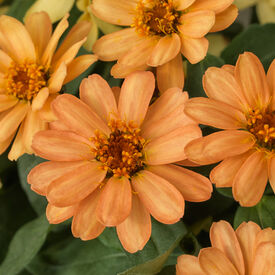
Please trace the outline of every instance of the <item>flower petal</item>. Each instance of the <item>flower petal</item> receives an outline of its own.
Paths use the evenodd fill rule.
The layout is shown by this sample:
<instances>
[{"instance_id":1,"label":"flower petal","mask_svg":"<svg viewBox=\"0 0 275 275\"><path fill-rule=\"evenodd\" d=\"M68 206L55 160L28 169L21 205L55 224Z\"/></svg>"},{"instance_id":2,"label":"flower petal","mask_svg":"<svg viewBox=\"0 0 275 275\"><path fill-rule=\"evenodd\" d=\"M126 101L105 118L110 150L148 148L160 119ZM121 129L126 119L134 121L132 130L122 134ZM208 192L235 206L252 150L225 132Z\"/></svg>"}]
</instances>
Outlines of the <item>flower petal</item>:
<instances>
[{"instance_id":1,"label":"flower petal","mask_svg":"<svg viewBox=\"0 0 275 275\"><path fill-rule=\"evenodd\" d=\"M101 76L97 74L93 74L87 78L82 80L79 90L80 90L80 99L89 106L90 106L93 111L97 113L103 121L107 124L112 116L118 114L117 106L115 98L113 93L109 85L106 80L104 80Z\"/></svg>"},{"instance_id":2,"label":"flower petal","mask_svg":"<svg viewBox=\"0 0 275 275\"><path fill-rule=\"evenodd\" d=\"M181 42L181 52L188 60L191 64L195 64L199 62L204 59L207 53L209 46L209 42L205 37L199 38L191 38L187 36L181 35L180 34Z\"/></svg>"},{"instance_id":3,"label":"flower petal","mask_svg":"<svg viewBox=\"0 0 275 275\"><path fill-rule=\"evenodd\" d=\"M30 7L25 16L26 17L28 18L30 16L34 13L42 11L47 12L49 15L51 22L54 23L62 18L66 13L70 11L74 3L74 0L61 0L57 1L53 0L39 0L34 2L34 4Z\"/></svg>"},{"instance_id":4,"label":"flower petal","mask_svg":"<svg viewBox=\"0 0 275 275\"><path fill-rule=\"evenodd\" d=\"M177 275L186 275L190 274L195 275L205 275L204 271L201 268L197 257L189 255L182 255L177 258L177 263L176 267Z\"/></svg>"},{"instance_id":5,"label":"flower petal","mask_svg":"<svg viewBox=\"0 0 275 275\"><path fill-rule=\"evenodd\" d=\"M208 68L203 77L203 85L205 92L209 98L218 101L225 103L241 111L244 109L244 105L248 104L243 94L241 89L232 73L229 72L222 68L212 67Z\"/></svg>"},{"instance_id":6,"label":"flower petal","mask_svg":"<svg viewBox=\"0 0 275 275\"><path fill-rule=\"evenodd\" d=\"M153 74L150 72L136 72L127 77L124 82L121 88L120 98L119 99L118 110L120 114L121 119L125 120L128 122L133 121L140 125L145 117L149 104L153 94L155 86L155 82Z\"/></svg>"},{"instance_id":7,"label":"flower petal","mask_svg":"<svg viewBox=\"0 0 275 275\"><path fill-rule=\"evenodd\" d=\"M41 57L50 39L52 32L52 24L50 20L49 15L45 12L35 12L37 13L33 13L28 16L26 14L25 26L31 37L38 57ZM26 13L29 14L29 11Z\"/></svg>"},{"instance_id":8,"label":"flower petal","mask_svg":"<svg viewBox=\"0 0 275 275\"><path fill-rule=\"evenodd\" d=\"M85 161L67 162L62 162L48 161L40 164L36 166L32 169L28 175L27 180L30 185L31 185L31 189L37 193L44 196L47 194L47 189L50 183L63 175L64 175L71 171L75 171L86 163Z\"/></svg>"},{"instance_id":9,"label":"flower petal","mask_svg":"<svg viewBox=\"0 0 275 275\"><path fill-rule=\"evenodd\" d=\"M5 111L14 106L17 104L18 100L16 97L9 95L4 94L0 94L0 112L1 112Z\"/></svg>"},{"instance_id":10,"label":"flower petal","mask_svg":"<svg viewBox=\"0 0 275 275\"><path fill-rule=\"evenodd\" d=\"M0 45L1 49L5 51L10 57L20 63L24 62L27 58L29 62L30 61L35 61L36 57L34 45L28 32L25 27L21 22L14 18L3 14L0 18Z\"/></svg>"},{"instance_id":11,"label":"flower petal","mask_svg":"<svg viewBox=\"0 0 275 275\"><path fill-rule=\"evenodd\" d=\"M49 95L49 91L48 87L43 87L36 96L37 97L33 98L31 107L32 111L37 111L43 108L43 107L47 100Z\"/></svg>"},{"instance_id":12,"label":"flower petal","mask_svg":"<svg viewBox=\"0 0 275 275\"><path fill-rule=\"evenodd\" d=\"M43 158L50 160L57 161L77 161L87 159L92 159L93 155L91 151L91 144L88 140L81 136L74 134L73 132L65 131L48 130L39 132L35 135L33 141L32 148L36 154Z\"/></svg>"},{"instance_id":13,"label":"flower petal","mask_svg":"<svg viewBox=\"0 0 275 275\"><path fill-rule=\"evenodd\" d=\"M207 98L200 97L198 98L193 98L189 100L186 104L185 109L185 113L195 120L202 124L209 125L217 128L224 129L237 129L245 123L246 119L243 112L240 111L234 107L222 102Z\"/></svg>"},{"instance_id":14,"label":"flower petal","mask_svg":"<svg viewBox=\"0 0 275 275\"><path fill-rule=\"evenodd\" d=\"M161 66L157 67L157 80L158 88L162 94L165 91L170 88L177 87L181 89L183 89L184 85L184 74L182 58L181 54L178 54L175 58L165 64ZM169 75L169 77L166 76Z\"/></svg>"},{"instance_id":15,"label":"flower petal","mask_svg":"<svg viewBox=\"0 0 275 275\"><path fill-rule=\"evenodd\" d=\"M237 237L236 237L234 229L232 227L228 222L224 221L221 221L213 223L210 229L210 238L212 246L213 247L218 248L230 261L235 267L238 271L238 275L244 275L245 273L245 269L243 257L240 245L239 244Z\"/></svg>"},{"instance_id":16,"label":"flower petal","mask_svg":"<svg viewBox=\"0 0 275 275\"><path fill-rule=\"evenodd\" d=\"M140 200L137 195L132 195L132 208L129 216L121 223L116 227L118 236L121 243L126 251L130 253L134 253L138 251L138 250L142 250L150 238L151 234L151 218L149 213Z\"/></svg>"},{"instance_id":17,"label":"flower petal","mask_svg":"<svg viewBox=\"0 0 275 275\"><path fill-rule=\"evenodd\" d=\"M178 10L183 10L187 8L193 4L196 0L173 0L174 5L177 11Z\"/></svg>"},{"instance_id":18,"label":"flower petal","mask_svg":"<svg viewBox=\"0 0 275 275\"><path fill-rule=\"evenodd\" d=\"M100 223L97 219L96 214L96 209L99 198L100 193L99 188L93 192L88 197L81 201L76 210L72 223L72 233L74 237L78 237L82 239L83 240L89 240L93 239L97 237L102 233L105 228L105 226Z\"/></svg>"},{"instance_id":19,"label":"flower petal","mask_svg":"<svg viewBox=\"0 0 275 275\"><path fill-rule=\"evenodd\" d=\"M51 108L51 103L55 100L58 95L59 94L49 94L49 95L46 101L41 109L39 110L38 111L40 119L45 120L43 121L51 122L57 120L57 118L53 112Z\"/></svg>"},{"instance_id":20,"label":"flower petal","mask_svg":"<svg viewBox=\"0 0 275 275\"><path fill-rule=\"evenodd\" d=\"M136 66L129 66L124 64L116 63L111 69L111 75L115 78L125 78L131 74L137 71L146 71L148 67L146 64L144 64Z\"/></svg>"},{"instance_id":21,"label":"flower petal","mask_svg":"<svg viewBox=\"0 0 275 275\"><path fill-rule=\"evenodd\" d=\"M59 65L59 66L54 72L51 76L48 82L48 85L49 91L51 94L56 93L58 93L61 89L63 85L64 80L67 74L67 68L65 63L64 62Z\"/></svg>"},{"instance_id":22,"label":"flower petal","mask_svg":"<svg viewBox=\"0 0 275 275\"><path fill-rule=\"evenodd\" d=\"M15 138L13 142L12 146L8 155L8 159L12 161L14 160L16 161L19 157L25 153L25 149L24 147L23 140L22 136L23 136L24 125L24 121L23 121L20 126ZM6 141L2 142L5 143ZM16 133L15 131L14 135ZM13 135L10 136L13 137ZM9 140L12 141L12 140L13 139Z\"/></svg>"},{"instance_id":23,"label":"flower petal","mask_svg":"<svg viewBox=\"0 0 275 275\"><path fill-rule=\"evenodd\" d=\"M275 266L275 244L270 242L268 242L260 244L256 250L253 267L252 270L251 275L270 275L274 274Z\"/></svg>"},{"instance_id":24,"label":"flower petal","mask_svg":"<svg viewBox=\"0 0 275 275\"><path fill-rule=\"evenodd\" d=\"M103 188L101 192L98 204L96 210L96 214L99 221L106 226L115 226L123 222L129 215L131 211L132 203L132 191L130 183L128 179L124 177L119 178L111 177Z\"/></svg>"},{"instance_id":25,"label":"flower petal","mask_svg":"<svg viewBox=\"0 0 275 275\"><path fill-rule=\"evenodd\" d=\"M73 60L70 64L67 65L67 74L64 80L63 85L66 84L71 81L77 77L90 67L92 64L98 60L97 56L93 55L81 55Z\"/></svg>"},{"instance_id":26,"label":"flower petal","mask_svg":"<svg viewBox=\"0 0 275 275\"><path fill-rule=\"evenodd\" d=\"M147 65L155 67L162 65L170 61L175 58L178 53L179 53L181 44L180 37L175 33L174 33L170 36L165 36L160 39L157 44L154 48L152 54L149 56L147 61Z\"/></svg>"},{"instance_id":27,"label":"flower petal","mask_svg":"<svg viewBox=\"0 0 275 275\"><path fill-rule=\"evenodd\" d=\"M56 63L61 62L60 60L65 54L70 49L81 41L86 38L91 28L91 23L86 21L81 21L74 25L66 36L66 37L62 42L62 43L56 52L53 57L53 62Z\"/></svg>"},{"instance_id":28,"label":"flower petal","mask_svg":"<svg viewBox=\"0 0 275 275\"><path fill-rule=\"evenodd\" d=\"M133 16L138 0L118 0L114 2L115 1L109 0L94 0L92 3L92 12L99 18L104 21L117 25L131 25L133 21Z\"/></svg>"},{"instance_id":29,"label":"flower petal","mask_svg":"<svg viewBox=\"0 0 275 275\"><path fill-rule=\"evenodd\" d=\"M270 94L265 73L263 66L257 56L250 52L246 52L239 56L236 66L235 73L236 78L250 107L252 108L257 107L262 107L266 105L270 99Z\"/></svg>"},{"instance_id":30,"label":"flower petal","mask_svg":"<svg viewBox=\"0 0 275 275\"><path fill-rule=\"evenodd\" d=\"M158 138L154 139L146 145L144 150L146 153L146 162L150 165L158 165L170 163L182 160L186 158L186 155L184 151L185 147L189 142L193 140L201 137L201 132L200 128L196 125L188 125L184 127L178 128L171 132Z\"/></svg>"},{"instance_id":31,"label":"flower petal","mask_svg":"<svg viewBox=\"0 0 275 275\"><path fill-rule=\"evenodd\" d=\"M215 13L219 13L223 11L227 8L232 4L233 0L218 0L220 1L214 0L206 0L208 1L202 0L196 0L196 1L190 8L190 10L211 10L215 12Z\"/></svg>"},{"instance_id":32,"label":"flower petal","mask_svg":"<svg viewBox=\"0 0 275 275\"><path fill-rule=\"evenodd\" d=\"M145 206L153 217L157 220L163 223L168 224L172 224L180 220L184 213L184 200L182 196L178 190L174 186L164 179L148 171L144 170L139 172L136 176L132 178L132 185L137 194L141 201Z\"/></svg>"},{"instance_id":33,"label":"flower petal","mask_svg":"<svg viewBox=\"0 0 275 275\"><path fill-rule=\"evenodd\" d=\"M251 207L257 204L260 200L264 192L267 182L268 178L267 167L267 162L265 158L264 153L256 151L248 158L240 168L236 175L234 179L233 185L233 189L232 189L235 200L239 201L240 205L247 207Z\"/></svg>"},{"instance_id":34,"label":"flower petal","mask_svg":"<svg viewBox=\"0 0 275 275\"><path fill-rule=\"evenodd\" d=\"M209 199L213 190L212 185L209 180L205 177L197 173L176 165L154 165L148 167L147 170L163 178L175 186L181 193L184 199L188 201L195 202L199 202L204 201Z\"/></svg>"},{"instance_id":35,"label":"flower petal","mask_svg":"<svg viewBox=\"0 0 275 275\"><path fill-rule=\"evenodd\" d=\"M213 11L209 10L200 10L198 11L190 12L182 15L180 19L180 20L182 24L178 25L178 29L180 32L182 34L192 38L200 38L204 36L210 31L213 26L215 22L215 14Z\"/></svg>"},{"instance_id":36,"label":"flower petal","mask_svg":"<svg viewBox=\"0 0 275 275\"><path fill-rule=\"evenodd\" d=\"M85 161L81 166L77 168L77 174L75 170L68 172L54 180L50 183L47 189L47 198L49 202L55 206L60 207L65 207L76 204L85 198L95 190L103 180L106 175L106 171L100 168L100 163L96 161Z\"/></svg>"},{"instance_id":37,"label":"flower petal","mask_svg":"<svg viewBox=\"0 0 275 275\"><path fill-rule=\"evenodd\" d=\"M15 132L18 127L27 114L29 107L29 105L22 101L19 101L14 107L9 110L8 111L0 120L0 130L1 128L0 135L0 142L2 142L6 140L13 132Z\"/></svg>"},{"instance_id":38,"label":"flower petal","mask_svg":"<svg viewBox=\"0 0 275 275\"><path fill-rule=\"evenodd\" d=\"M134 28L126 28L119 31L114 32L110 34L102 36L99 40L96 41L93 47L93 52L97 55L100 60L107 61L111 61L116 60L120 58L131 49L136 45L143 41L147 40L141 36L137 35L137 34Z\"/></svg>"},{"instance_id":39,"label":"flower petal","mask_svg":"<svg viewBox=\"0 0 275 275\"><path fill-rule=\"evenodd\" d=\"M233 23L236 19L238 15L238 8L234 5L229 6L227 9L220 13L216 14L215 23L213 27L211 28L210 32L216 32L221 31L227 28L231 25L233 24Z\"/></svg>"},{"instance_id":40,"label":"flower petal","mask_svg":"<svg viewBox=\"0 0 275 275\"><path fill-rule=\"evenodd\" d=\"M110 131L108 127L100 117L87 105L79 99L71 95L67 94L64 94L57 97L53 102L51 106L54 112L58 119L64 123L67 127L85 137L89 138L94 135L94 130L99 130L107 135Z\"/></svg>"},{"instance_id":41,"label":"flower petal","mask_svg":"<svg viewBox=\"0 0 275 275\"><path fill-rule=\"evenodd\" d=\"M24 125L23 133L22 137L24 146L27 153L32 154L33 152L32 148L31 147L33 138L36 133L43 130L46 130L48 125L47 124L46 122L41 120L37 112L35 112L30 109L29 110L25 120Z\"/></svg>"},{"instance_id":42,"label":"flower petal","mask_svg":"<svg viewBox=\"0 0 275 275\"><path fill-rule=\"evenodd\" d=\"M261 229L256 223L252 222L244 222L237 228L236 233L236 235L238 239L242 252L244 260L245 266L246 274L251 274L252 266L253 268L254 258L253 260L254 254L254 245L256 238L257 234L261 231Z\"/></svg>"},{"instance_id":43,"label":"flower petal","mask_svg":"<svg viewBox=\"0 0 275 275\"><path fill-rule=\"evenodd\" d=\"M232 187L233 185L234 178L241 166L252 153L254 151L250 150L249 151L243 154L230 157L225 159L211 171L210 175L210 179L212 183L213 183L217 186L215 187Z\"/></svg>"},{"instance_id":44,"label":"flower petal","mask_svg":"<svg viewBox=\"0 0 275 275\"><path fill-rule=\"evenodd\" d=\"M270 159L268 163L268 175L269 181L274 193L275 193L275 159L274 157Z\"/></svg>"},{"instance_id":45,"label":"flower petal","mask_svg":"<svg viewBox=\"0 0 275 275\"><path fill-rule=\"evenodd\" d=\"M227 274L234 275L239 275L238 271L236 270L234 266L224 254L218 249L214 247L207 247L209 248L204 248L200 250L199 256L199 260L201 267L205 273L205 274L210 275L223 275Z\"/></svg>"},{"instance_id":46,"label":"flower petal","mask_svg":"<svg viewBox=\"0 0 275 275\"><path fill-rule=\"evenodd\" d=\"M63 207L62 208L54 206L55 205L49 204L48 203L46 210L46 215L48 220L50 224L58 224L70 218L74 215L75 209L76 208L73 204L73 206Z\"/></svg>"},{"instance_id":47,"label":"flower petal","mask_svg":"<svg viewBox=\"0 0 275 275\"><path fill-rule=\"evenodd\" d=\"M5 74L10 66L10 65L12 61L12 60L9 56L8 54L1 50L0 51L0 72L4 74Z\"/></svg>"},{"instance_id":48,"label":"flower petal","mask_svg":"<svg viewBox=\"0 0 275 275\"><path fill-rule=\"evenodd\" d=\"M49 42L46 47L42 57L41 59L41 63L47 67L45 68L49 68L50 65L59 40L62 35L67 28L68 28L69 24L67 20L67 19L69 15L67 13L58 24L53 33L53 34L50 39Z\"/></svg>"},{"instance_id":49,"label":"flower petal","mask_svg":"<svg viewBox=\"0 0 275 275\"><path fill-rule=\"evenodd\" d=\"M200 164L205 165L217 162L232 156L239 155L246 152L254 145L255 141L253 135L246 131L238 130L227 130L214 133L205 137L192 141L186 146L185 151L187 158L192 161Z\"/></svg>"}]
</instances>

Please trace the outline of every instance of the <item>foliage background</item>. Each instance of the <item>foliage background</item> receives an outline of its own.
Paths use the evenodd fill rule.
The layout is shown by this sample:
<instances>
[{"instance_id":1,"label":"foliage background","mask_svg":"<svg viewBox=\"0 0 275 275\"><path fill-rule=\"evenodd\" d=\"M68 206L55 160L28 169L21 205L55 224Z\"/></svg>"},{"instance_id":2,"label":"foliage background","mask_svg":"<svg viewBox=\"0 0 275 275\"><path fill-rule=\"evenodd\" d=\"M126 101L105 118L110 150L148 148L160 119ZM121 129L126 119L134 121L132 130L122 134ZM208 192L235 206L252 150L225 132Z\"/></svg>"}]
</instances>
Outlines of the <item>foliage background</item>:
<instances>
[{"instance_id":1,"label":"foliage background","mask_svg":"<svg viewBox=\"0 0 275 275\"><path fill-rule=\"evenodd\" d=\"M5 153L0 159L0 275L7 275L19 274L24 275L46 275L50 274L67 275L90 274L111 275L115 274L126 275L134 274L139 275L149 275L153 274L166 275L175 274L176 257L184 253L197 255L201 247L206 247L210 245L208 233L211 223L222 219L229 221L236 229L241 222L251 220L259 224L262 228L269 227L275 228L275 200L272 189L268 186L260 203L254 207L248 208L242 208L233 200L231 188L214 189L213 196L209 201L201 203L187 203L184 217L179 223L172 225L164 225L153 220L152 237L142 252L131 254L124 251L116 235L114 228L109 228L97 239L85 242L73 238L70 231L70 221L57 225L50 225L45 217L46 199L31 191L26 180L28 172L44 159L28 155L22 156L18 162L10 162ZM222 33L228 42L220 57L209 55L200 63L193 65L187 62L187 76L184 89L189 92L191 97L205 96L201 83L202 77L206 69L211 66L219 67L225 64L235 64L239 55L245 51L250 51L254 53L260 58L266 70L275 56L275 24L259 25L255 9L250 8L250 21L242 17L228 29ZM121 80L111 78L109 73L112 63L97 62L79 77L64 87L64 92L78 95L78 88L82 79L92 73L97 73L107 80L111 87L121 85ZM35 0L7 0L1 5L10 5L7 14L22 21L24 14ZM82 13L74 6L69 19L71 27ZM213 165L193 169L208 177ZM203 127L204 136L217 130L210 127ZM80 54L85 53L85 49L81 49Z\"/></svg>"}]
</instances>

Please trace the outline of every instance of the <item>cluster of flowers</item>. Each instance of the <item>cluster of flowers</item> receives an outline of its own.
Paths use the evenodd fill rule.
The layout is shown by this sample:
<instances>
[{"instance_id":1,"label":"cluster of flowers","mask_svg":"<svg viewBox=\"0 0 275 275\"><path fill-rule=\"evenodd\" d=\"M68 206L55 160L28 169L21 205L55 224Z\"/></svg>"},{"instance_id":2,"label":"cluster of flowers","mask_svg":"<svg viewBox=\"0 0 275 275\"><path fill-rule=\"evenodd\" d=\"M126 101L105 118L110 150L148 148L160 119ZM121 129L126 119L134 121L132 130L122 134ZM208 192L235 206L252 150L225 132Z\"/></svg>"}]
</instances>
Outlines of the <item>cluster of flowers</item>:
<instances>
[{"instance_id":1,"label":"cluster of flowers","mask_svg":"<svg viewBox=\"0 0 275 275\"><path fill-rule=\"evenodd\" d=\"M238 12L231 0L208 1L198 0L93 0L91 11L100 19L109 23L128 27L101 37L93 46L94 55L76 56L81 46L85 43L90 30L90 24L82 20L72 28L56 51L58 41L68 26L67 15L59 22L53 33L50 19L46 12L30 13L26 16L24 25L15 19L7 16L0 16L0 68L1 72L0 91L0 145L1 153L6 150L14 139L8 158L14 161L24 153L35 154L49 161L36 166L28 176L28 181L35 192L46 197L49 202L46 213L50 223L60 223L72 217L72 234L84 240L90 240L100 235L106 227L115 226L124 249L132 253L144 248L151 235L151 216L162 223L171 224L180 220L184 215L184 201L199 202L207 200L211 197L213 182L218 187L232 187L234 198L243 206L254 206L260 201L268 180L275 191L275 60L271 65L266 76L261 62L254 54L247 52L239 57L236 66L226 65L221 68L210 67L203 76L203 86L208 98L188 98L188 92L182 92L184 84L182 54L193 64L203 60L208 49L207 33L223 30L233 23ZM210 233L212 248L202 249L198 258L185 255L178 259L177 274L241 274L268 274L274 268L275 246L274 230L268 229L262 230L254 223L243 223L235 232L228 223L222 221L212 225ZM79 90L80 99L69 94L60 94L62 86L75 78L98 59L105 61L117 61L110 72L114 77L125 78L122 87L110 87L101 76L94 74L82 80ZM210 180L199 174L182 167L215 163L222 162L211 171ZM203 138L198 123L222 129ZM156 72L157 86L161 96L152 102L155 85L155 75L146 69Z\"/></svg>"}]
</instances>

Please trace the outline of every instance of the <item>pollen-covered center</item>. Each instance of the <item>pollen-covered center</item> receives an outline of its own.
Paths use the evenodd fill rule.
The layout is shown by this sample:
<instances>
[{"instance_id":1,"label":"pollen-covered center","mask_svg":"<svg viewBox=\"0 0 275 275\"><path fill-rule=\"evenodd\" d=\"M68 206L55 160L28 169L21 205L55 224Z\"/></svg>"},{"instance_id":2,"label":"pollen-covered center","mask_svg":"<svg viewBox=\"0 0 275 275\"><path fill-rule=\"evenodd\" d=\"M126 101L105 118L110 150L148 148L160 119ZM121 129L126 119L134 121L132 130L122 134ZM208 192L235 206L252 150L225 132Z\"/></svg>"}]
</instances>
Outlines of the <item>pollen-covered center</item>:
<instances>
[{"instance_id":1,"label":"pollen-covered center","mask_svg":"<svg viewBox=\"0 0 275 275\"><path fill-rule=\"evenodd\" d=\"M137 6L137 13L135 17L133 22L132 27L135 27L137 32L142 35L158 35L163 36L177 32L177 25L179 25L179 20L181 13L175 10L172 0L150 0L148 1L140 0Z\"/></svg>"},{"instance_id":2,"label":"pollen-covered center","mask_svg":"<svg viewBox=\"0 0 275 275\"><path fill-rule=\"evenodd\" d=\"M140 136L140 129L133 123L126 124L126 122L119 120L113 120L108 124L112 132L108 137L99 131L95 131L95 137L92 137L91 140L95 146L92 150L95 155L95 158L102 163L102 168L108 171L109 175L112 176L119 177L124 176L128 178L132 176L137 172L144 168L144 157L143 150L146 140Z\"/></svg>"},{"instance_id":3,"label":"pollen-covered center","mask_svg":"<svg viewBox=\"0 0 275 275\"><path fill-rule=\"evenodd\" d=\"M47 73L44 67L35 63L24 62L23 64L18 64L13 62L10 66L5 76L6 82L6 93L9 95L13 95L20 99L31 101L38 93L40 89L46 86L48 78Z\"/></svg>"},{"instance_id":4,"label":"pollen-covered center","mask_svg":"<svg viewBox=\"0 0 275 275\"><path fill-rule=\"evenodd\" d=\"M271 151L275 149L275 111L271 111L256 109L257 110L252 110L250 111L248 116L247 117L247 128L255 137L257 141L257 145L261 147L263 147Z\"/></svg>"}]
</instances>

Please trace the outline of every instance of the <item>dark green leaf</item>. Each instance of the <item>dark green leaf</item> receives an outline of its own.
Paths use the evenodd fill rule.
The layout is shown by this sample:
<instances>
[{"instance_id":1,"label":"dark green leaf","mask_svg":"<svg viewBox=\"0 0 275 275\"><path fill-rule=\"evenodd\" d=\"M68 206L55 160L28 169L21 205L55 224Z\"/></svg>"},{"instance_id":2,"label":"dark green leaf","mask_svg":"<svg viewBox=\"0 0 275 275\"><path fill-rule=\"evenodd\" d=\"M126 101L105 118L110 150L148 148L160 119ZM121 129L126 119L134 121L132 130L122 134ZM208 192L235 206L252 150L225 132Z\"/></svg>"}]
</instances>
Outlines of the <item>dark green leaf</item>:
<instances>
[{"instance_id":1,"label":"dark green leaf","mask_svg":"<svg viewBox=\"0 0 275 275\"><path fill-rule=\"evenodd\" d=\"M19 229L14 236L11 242L8 250L7 255L0 267L0 274L4 274L11 275L19 273L23 269L25 268L38 252L43 244L46 238L49 228L49 224L44 215L26 224Z\"/></svg>"},{"instance_id":2,"label":"dark green leaf","mask_svg":"<svg viewBox=\"0 0 275 275\"><path fill-rule=\"evenodd\" d=\"M253 221L262 227L261 221L260 221L257 209L257 207L243 207L239 206L236 212L234 219L234 227L236 230L238 226L243 222Z\"/></svg>"},{"instance_id":3,"label":"dark green leaf","mask_svg":"<svg viewBox=\"0 0 275 275\"><path fill-rule=\"evenodd\" d=\"M232 189L231 187L226 187L228 188L216 188L217 191L224 196L229 198L233 198Z\"/></svg>"},{"instance_id":4,"label":"dark green leaf","mask_svg":"<svg viewBox=\"0 0 275 275\"><path fill-rule=\"evenodd\" d=\"M271 196L263 196L262 200L260 202L257 206L258 213L261 224L264 227L262 228L270 227L273 229L275 229L275 196L273 195Z\"/></svg>"},{"instance_id":5,"label":"dark green leaf","mask_svg":"<svg viewBox=\"0 0 275 275\"><path fill-rule=\"evenodd\" d=\"M153 220L153 226L152 237L143 250L134 254L126 253L122 248L115 248L113 240L111 246L107 246L102 243L111 238L117 238L114 234L114 230L108 230L100 241L97 239L85 242L69 237L66 241L62 240L62 244L57 243L49 247L32 261L28 268L31 273L42 275L50 275L54 274L65 275L77 275L81 274L90 275L98 274L103 275L128 274L148 274L152 275L160 271L168 257L181 240L184 234L186 234L186 230L182 222L172 225L163 225Z\"/></svg>"},{"instance_id":6,"label":"dark green leaf","mask_svg":"<svg viewBox=\"0 0 275 275\"><path fill-rule=\"evenodd\" d=\"M12 6L11 4L9 11L8 9L7 15L14 17L19 20L22 21L25 14L30 7L35 1L36 0L14 0Z\"/></svg>"},{"instance_id":7,"label":"dark green leaf","mask_svg":"<svg viewBox=\"0 0 275 275\"><path fill-rule=\"evenodd\" d=\"M25 154L19 158L18 161L18 171L21 185L26 194L28 198L30 203L39 216L40 215L45 212L47 201L43 196L37 194L32 190L31 190L30 186L27 182L27 176L32 168L33 168L40 163L44 161L46 161L41 158L37 157L33 155L29 155Z\"/></svg>"},{"instance_id":8,"label":"dark green leaf","mask_svg":"<svg viewBox=\"0 0 275 275\"><path fill-rule=\"evenodd\" d=\"M190 97L204 97L206 96L202 85L202 78L204 74L208 67L213 67L211 66L220 67L224 64L224 62L221 58L211 55L207 55L205 59L198 63L193 65L188 62L187 69L187 75L184 90L189 92Z\"/></svg>"},{"instance_id":9,"label":"dark green leaf","mask_svg":"<svg viewBox=\"0 0 275 275\"><path fill-rule=\"evenodd\" d=\"M271 62L275 57L275 24L257 25L256 24L250 26L243 32L236 37L225 49L221 55L227 64L231 64L235 65L239 55L245 51L249 51L255 53L259 57L263 64L266 70Z\"/></svg>"}]
</instances>

